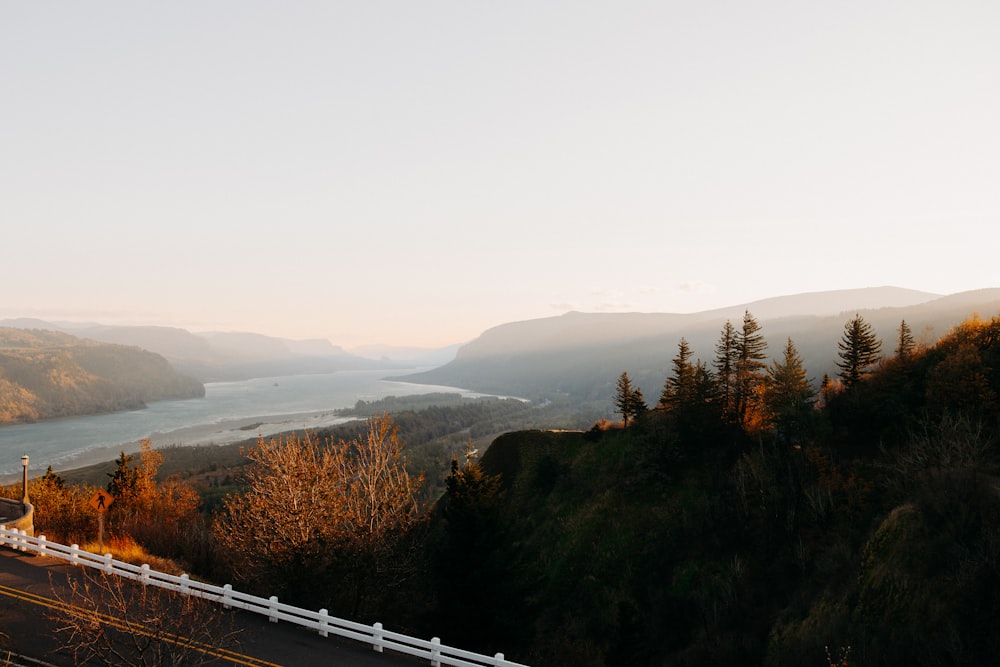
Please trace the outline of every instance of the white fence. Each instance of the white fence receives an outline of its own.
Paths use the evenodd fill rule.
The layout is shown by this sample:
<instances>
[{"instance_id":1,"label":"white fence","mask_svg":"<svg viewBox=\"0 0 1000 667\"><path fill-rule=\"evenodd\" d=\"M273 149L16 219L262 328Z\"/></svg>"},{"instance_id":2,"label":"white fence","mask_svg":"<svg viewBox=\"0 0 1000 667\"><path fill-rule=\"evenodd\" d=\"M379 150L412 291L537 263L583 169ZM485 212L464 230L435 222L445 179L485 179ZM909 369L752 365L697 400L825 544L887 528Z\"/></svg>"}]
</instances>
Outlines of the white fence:
<instances>
[{"instance_id":1,"label":"white fence","mask_svg":"<svg viewBox=\"0 0 1000 667\"><path fill-rule=\"evenodd\" d=\"M79 549L78 545L67 546L47 541L44 535L33 537L26 535L25 531L10 530L0 524L0 546L7 546L17 550L56 558L183 594L197 596L220 604L227 609L239 609L267 616L271 622L285 621L311 629L326 637L331 634L369 644L378 653L386 649L429 660L431 666L478 667L528 667L523 664L507 661L501 652L492 657L442 645L439 639L424 640L385 630L380 623L367 625L329 616L327 610L311 611L280 603L276 597L263 598L236 591L228 584L222 587L191 580L187 574L176 576L152 570L148 565L137 566L113 559L111 554L99 555Z\"/></svg>"}]
</instances>

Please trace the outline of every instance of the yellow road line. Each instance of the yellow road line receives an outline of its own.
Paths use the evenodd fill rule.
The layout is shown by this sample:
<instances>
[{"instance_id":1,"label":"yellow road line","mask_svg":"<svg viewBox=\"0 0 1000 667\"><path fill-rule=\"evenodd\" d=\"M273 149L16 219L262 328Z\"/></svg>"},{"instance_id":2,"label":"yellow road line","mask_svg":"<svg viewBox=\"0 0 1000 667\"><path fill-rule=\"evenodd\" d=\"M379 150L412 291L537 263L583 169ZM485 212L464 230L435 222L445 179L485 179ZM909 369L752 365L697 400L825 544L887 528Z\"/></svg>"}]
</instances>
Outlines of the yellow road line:
<instances>
[{"instance_id":1,"label":"yellow road line","mask_svg":"<svg viewBox=\"0 0 1000 667\"><path fill-rule=\"evenodd\" d=\"M237 664L249 667L282 667L282 665L227 649L218 647L168 632L154 633L146 629L140 624L131 624L111 615L80 607L41 595L6 586L0 584L0 594L12 598L86 619L92 619L122 631L134 632L149 637L159 637L171 643Z\"/></svg>"}]
</instances>

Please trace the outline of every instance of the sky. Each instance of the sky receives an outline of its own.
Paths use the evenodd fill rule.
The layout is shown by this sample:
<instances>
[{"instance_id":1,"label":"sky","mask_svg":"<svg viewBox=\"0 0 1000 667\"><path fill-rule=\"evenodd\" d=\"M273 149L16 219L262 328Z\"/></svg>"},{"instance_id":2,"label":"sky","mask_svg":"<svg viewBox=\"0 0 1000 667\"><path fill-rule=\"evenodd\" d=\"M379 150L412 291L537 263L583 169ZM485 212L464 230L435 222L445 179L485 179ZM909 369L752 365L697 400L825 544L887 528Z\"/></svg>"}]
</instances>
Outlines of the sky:
<instances>
[{"instance_id":1,"label":"sky","mask_svg":"<svg viewBox=\"0 0 1000 667\"><path fill-rule=\"evenodd\" d=\"M942 294L1000 286L1000 4L994 0L698 1L295 1L222 0L209 2L1 2L0 20L0 316L178 326L195 331L249 331L291 338L325 338L346 348L375 343L432 347L468 341L494 325L568 312L692 312L804 292L891 285Z\"/></svg>"}]
</instances>

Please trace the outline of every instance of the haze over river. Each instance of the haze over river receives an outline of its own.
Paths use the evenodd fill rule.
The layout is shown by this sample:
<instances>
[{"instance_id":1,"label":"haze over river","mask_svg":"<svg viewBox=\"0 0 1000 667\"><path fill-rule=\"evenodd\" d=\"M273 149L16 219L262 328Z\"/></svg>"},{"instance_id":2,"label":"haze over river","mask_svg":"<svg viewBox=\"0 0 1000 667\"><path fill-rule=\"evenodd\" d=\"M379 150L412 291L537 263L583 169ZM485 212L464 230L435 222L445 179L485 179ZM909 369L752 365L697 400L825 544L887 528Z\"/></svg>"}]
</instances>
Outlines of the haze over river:
<instances>
[{"instance_id":1,"label":"haze over river","mask_svg":"<svg viewBox=\"0 0 1000 667\"><path fill-rule=\"evenodd\" d=\"M336 373L271 377L233 382L207 383L205 398L155 402L140 410L0 427L0 477L8 477L21 472L20 458L25 452L30 456L29 472L33 475L51 465L56 472L116 459L121 450L137 451L139 439L151 438L155 447L174 445L223 444L255 437L258 432L265 436L295 429L320 427L349 421L333 413L339 409L353 407L359 399L369 401L391 396L406 396L441 392L458 393L468 397L481 395L456 388L383 380L387 373L383 371L345 371ZM407 371L393 371L397 377Z\"/></svg>"}]
</instances>

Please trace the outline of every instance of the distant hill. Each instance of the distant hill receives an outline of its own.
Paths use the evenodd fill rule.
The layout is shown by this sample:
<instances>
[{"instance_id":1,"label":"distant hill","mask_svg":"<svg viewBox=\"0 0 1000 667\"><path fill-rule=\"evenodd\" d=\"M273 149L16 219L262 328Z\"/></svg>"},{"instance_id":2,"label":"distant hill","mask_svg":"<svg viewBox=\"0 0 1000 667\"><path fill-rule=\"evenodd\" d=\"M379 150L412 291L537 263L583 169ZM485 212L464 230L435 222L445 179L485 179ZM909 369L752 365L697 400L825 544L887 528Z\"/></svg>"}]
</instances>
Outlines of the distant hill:
<instances>
[{"instance_id":1,"label":"distant hill","mask_svg":"<svg viewBox=\"0 0 1000 667\"><path fill-rule=\"evenodd\" d=\"M136 347L94 342L77 338L65 333L35 329L0 328L0 425L141 408L150 401L204 396L204 386L194 378L178 373L162 356Z\"/></svg>"},{"instance_id":2,"label":"distant hill","mask_svg":"<svg viewBox=\"0 0 1000 667\"><path fill-rule=\"evenodd\" d=\"M625 370L652 402L660 393L681 336L687 339L694 356L711 364L721 329L727 320L738 326L745 311L750 311L761 325L770 355L778 355L788 336L793 339L816 386L824 373L836 374L837 345L845 323L855 312L862 314L884 341L884 352L891 353L900 321L905 319L919 341L930 345L955 325L977 312L986 318L1000 313L1000 289L987 289L946 296L888 287L782 296L716 310L687 314L645 313L568 313L561 316L505 324L491 329L460 349L455 360L441 367L407 377L407 381L459 386L479 391L536 398L564 395L579 401L611 401L617 376Z\"/></svg>"},{"instance_id":3,"label":"distant hill","mask_svg":"<svg viewBox=\"0 0 1000 667\"><path fill-rule=\"evenodd\" d=\"M380 345L365 345L353 349L354 353L370 359L375 359L405 365L409 367L422 367L439 366L454 360L461 345L457 344L441 348L429 348Z\"/></svg>"},{"instance_id":4,"label":"distant hill","mask_svg":"<svg viewBox=\"0 0 1000 667\"><path fill-rule=\"evenodd\" d=\"M181 328L158 326L120 326L43 321L31 319L0 320L0 326L53 330L100 342L137 346L163 356L180 372L196 377L202 382L229 381L260 377L355 370L398 369L412 367L400 362L369 359L349 353L325 340L292 340L244 332L225 332L196 334Z\"/></svg>"}]
</instances>

